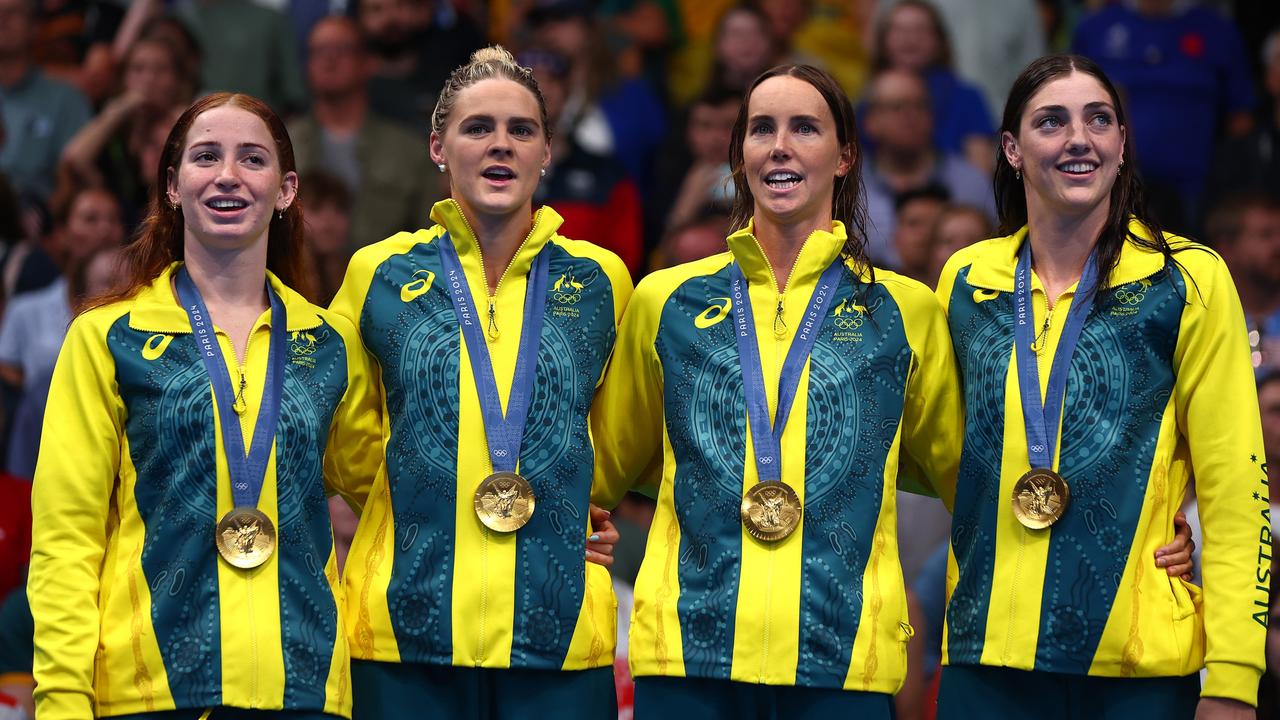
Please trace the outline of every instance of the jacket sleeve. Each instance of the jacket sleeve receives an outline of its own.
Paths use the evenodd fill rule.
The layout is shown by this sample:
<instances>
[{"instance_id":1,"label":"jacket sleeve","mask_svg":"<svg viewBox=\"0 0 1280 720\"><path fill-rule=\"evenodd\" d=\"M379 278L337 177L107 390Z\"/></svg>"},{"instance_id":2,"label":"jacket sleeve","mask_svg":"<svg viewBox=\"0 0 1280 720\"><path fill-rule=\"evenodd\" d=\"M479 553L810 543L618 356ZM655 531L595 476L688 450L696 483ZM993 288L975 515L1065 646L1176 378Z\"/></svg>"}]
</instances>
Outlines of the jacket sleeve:
<instances>
[{"instance_id":1,"label":"jacket sleeve","mask_svg":"<svg viewBox=\"0 0 1280 720\"><path fill-rule=\"evenodd\" d=\"M957 366L944 313L935 296L923 287L909 287L903 298L905 327L908 341L913 351L913 366L907 383L902 422L902 447L904 451L899 470L899 489L940 497L949 511L953 508L956 478L963 438L964 420Z\"/></svg>"},{"instance_id":2,"label":"jacket sleeve","mask_svg":"<svg viewBox=\"0 0 1280 720\"><path fill-rule=\"evenodd\" d=\"M36 632L33 672L37 685L34 695L39 720L83 720L94 715L94 664L101 620L98 603L101 569L106 546L112 495L120 464L124 411L117 389L113 361L105 342L106 328L90 321L91 315L79 317L70 328L52 377L32 495L32 555L27 590Z\"/></svg>"},{"instance_id":3,"label":"jacket sleeve","mask_svg":"<svg viewBox=\"0 0 1280 720\"><path fill-rule=\"evenodd\" d=\"M333 416L325 457L324 474L328 491L342 496L357 514L361 512L374 481L384 464L381 384L370 357L355 331L344 318L333 318L347 348L348 372L347 389Z\"/></svg>"},{"instance_id":4,"label":"jacket sleeve","mask_svg":"<svg viewBox=\"0 0 1280 720\"><path fill-rule=\"evenodd\" d=\"M1177 422L1189 448L1203 531L1202 546L1203 608L1205 624L1207 676L1202 689L1202 696L1231 698L1255 705L1264 662L1265 624L1255 619L1255 613L1267 611L1268 596L1264 573L1270 569L1271 529L1265 515L1268 501L1260 416L1242 307L1224 262L1198 247L1177 256L1187 268L1186 299L1174 361Z\"/></svg>"},{"instance_id":5,"label":"jacket sleeve","mask_svg":"<svg viewBox=\"0 0 1280 720\"><path fill-rule=\"evenodd\" d=\"M654 345L657 331L662 299L655 296L653 283L641 282L627 306L619 327L613 354L603 381L594 401L590 419L596 458L593 480L592 502L608 509L615 507L627 491L638 485L657 486L660 480L663 437L663 384L661 367Z\"/></svg>"}]
</instances>

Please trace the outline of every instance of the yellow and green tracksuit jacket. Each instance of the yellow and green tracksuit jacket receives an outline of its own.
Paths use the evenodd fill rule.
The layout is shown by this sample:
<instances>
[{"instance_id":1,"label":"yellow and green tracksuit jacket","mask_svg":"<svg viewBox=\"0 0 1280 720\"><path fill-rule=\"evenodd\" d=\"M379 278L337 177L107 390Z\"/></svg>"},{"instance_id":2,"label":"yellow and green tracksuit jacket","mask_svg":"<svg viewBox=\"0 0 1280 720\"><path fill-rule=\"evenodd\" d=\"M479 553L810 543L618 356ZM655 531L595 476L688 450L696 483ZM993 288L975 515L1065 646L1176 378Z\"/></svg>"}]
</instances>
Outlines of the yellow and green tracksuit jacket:
<instances>
[{"instance_id":1,"label":"yellow and green tracksuit jacket","mask_svg":"<svg viewBox=\"0 0 1280 720\"><path fill-rule=\"evenodd\" d=\"M1266 625L1271 546L1267 488L1258 408L1241 305L1223 260L1204 247L1172 236L1176 262L1127 242L1107 286L1100 289L1071 362L1056 465L1070 485L1071 506L1051 529L1027 530L1014 517L1010 501L1015 481L1030 468L1014 354L1013 290L1017 253L1028 232L1024 228L1014 235L985 241L956 253L943 271L937 293L945 305L965 388L966 431L955 502L944 661L1112 677L1180 676L1209 668L1202 694L1256 703ZM1153 552L1172 538L1172 520L1194 475L1203 527L1203 590L1153 566ZM1038 358L1042 394L1075 290L1073 285L1053 306L1045 347ZM1034 328L1041 329L1047 310L1044 288L1033 274Z\"/></svg>"},{"instance_id":2,"label":"yellow and green tracksuit jacket","mask_svg":"<svg viewBox=\"0 0 1280 720\"><path fill-rule=\"evenodd\" d=\"M33 540L28 592L35 625L36 709L41 720L56 720L217 706L320 711L349 716L348 652L325 489L357 501L367 491L378 462L378 395L354 330L347 321L311 304L270 276L287 309L288 351L281 413L258 507L277 525L279 541L275 554L258 569L238 570L220 559L215 547L215 524L234 504L211 387L189 322L170 285L176 263L130 299L87 311L72 322L53 376L33 491ZM226 334L216 334L235 388L243 371L247 409L239 421L248 447L261 400L270 340L270 310L257 320L241 364Z\"/></svg>"},{"instance_id":3,"label":"yellow and green tracksuit jacket","mask_svg":"<svg viewBox=\"0 0 1280 720\"><path fill-rule=\"evenodd\" d=\"M356 252L332 308L353 321L380 372L385 404L382 432L386 461L364 509L344 572L353 656L359 659L493 668L584 669L611 665L615 642L616 604L607 570L584 560L593 459L587 416L613 344L618 320L633 288L624 265L615 255L594 245L557 235L562 218L547 206L536 213L531 231L489 296L480 247L459 206L449 199L434 205L432 228L399 234ZM514 533L497 533L483 526L473 510L474 490L492 471L478 396L467 351L443 277L438 248L446 228L457 251L483 327L504 409L512 384L522 323L527 276L535 256L550 245L548 293L534 389L518 467L536 491L536 509L528 524Z\"/></svg>"},{"instance_id":4,"label":"yellow and green tracksuit jacket","mask_svg":"<svg viewBox=\"0 0 1280 720\"><path fill-rule=\"evenodd\" d=\"M839 256L846 235L838 221L829 232L816 230L807 239L782 290L750 227L727 238L730 252L654 273L640 282L620 328L617 349L593 419L599 457L596 501L610 508L636 482L656 484L657 508L636 587L629 650L632 674L699 677L757 683L895 693L905 679L905 644L911 634L897 547L896 487L936 492L950 505L962 420L957 375L943 314L931 291L913 280L878 269L873 284L849 268L832 295L782 437L782 477L805 503L802 524L790 537L775 543L757 541L744 530L738 513L744 493L757 482L732 314L730 265L736 258L748 282L770 412L775 412L780 369L821 273Z\"/></svg>"}]
</instances>

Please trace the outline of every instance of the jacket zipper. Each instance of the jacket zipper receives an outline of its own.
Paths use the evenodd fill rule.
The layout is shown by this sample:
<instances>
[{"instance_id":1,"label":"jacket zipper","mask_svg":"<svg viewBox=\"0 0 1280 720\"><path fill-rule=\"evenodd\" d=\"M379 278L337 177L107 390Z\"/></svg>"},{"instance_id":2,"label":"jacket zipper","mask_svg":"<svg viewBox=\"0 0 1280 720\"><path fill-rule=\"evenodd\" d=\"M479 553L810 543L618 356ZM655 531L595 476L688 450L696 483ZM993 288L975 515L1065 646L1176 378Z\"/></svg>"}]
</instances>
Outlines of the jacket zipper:
<instances>
[{"instance_id":1,"label":"jacket zipper","mask_svg":"<svg viewBox=\"0 0 1280 720\"><path fill-rule=\"evenodd\" d=\"M539 214L534 214L534 221L528 233L513 255L511 260L504 269L492 291L489 291L486 268L481 244L464 213L458 213L474 241L480 261L482 277L484 281L487 297L487 319L486 334L490 341L496 341L500 335L500 331L496 321L496 296L515 259L535 233L540 218Z\"/></svg>"}]
</instances>

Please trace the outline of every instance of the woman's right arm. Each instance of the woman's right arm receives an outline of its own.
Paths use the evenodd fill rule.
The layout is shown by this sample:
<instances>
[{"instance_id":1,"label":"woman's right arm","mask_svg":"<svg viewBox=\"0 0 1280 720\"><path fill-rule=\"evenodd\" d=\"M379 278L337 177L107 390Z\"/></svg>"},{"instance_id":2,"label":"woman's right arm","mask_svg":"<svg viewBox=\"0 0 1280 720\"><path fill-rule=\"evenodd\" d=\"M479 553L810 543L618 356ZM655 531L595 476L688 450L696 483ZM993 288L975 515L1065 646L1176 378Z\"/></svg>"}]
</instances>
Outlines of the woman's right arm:
<instances>
[{"instance_id":1,"label":"woman's right arm","mask_svg":"<svg viewBox=\"0 0 1280 720\"><path fill-rule=\"evenodd\" d=\"M97 167L97 159L113 135L122 127L126 120L140 104L141 97L126 93L109 100L98 115L94 117L77 132L64 146L61 156L61 166L77 180L89 183L99 183L102 179Z\"/></svg>"},{"instance_id":2,"label":"woman's right arm","mask_svg":"<svg viewBox=\"0 0 1280 720\"><path fill-rule=\"evenodd\" d=\"M27 589L35 628L34 676L36 681L35 701L39 720L81 720L94 716L94 663L101 621L98 599L112 495L119 469L124 412L114 376L114 362L105 344L106 326L87 315L73 321L61 351L51 383L38 462L32 492L32 552Z\"/></svg>"}]
</instances>

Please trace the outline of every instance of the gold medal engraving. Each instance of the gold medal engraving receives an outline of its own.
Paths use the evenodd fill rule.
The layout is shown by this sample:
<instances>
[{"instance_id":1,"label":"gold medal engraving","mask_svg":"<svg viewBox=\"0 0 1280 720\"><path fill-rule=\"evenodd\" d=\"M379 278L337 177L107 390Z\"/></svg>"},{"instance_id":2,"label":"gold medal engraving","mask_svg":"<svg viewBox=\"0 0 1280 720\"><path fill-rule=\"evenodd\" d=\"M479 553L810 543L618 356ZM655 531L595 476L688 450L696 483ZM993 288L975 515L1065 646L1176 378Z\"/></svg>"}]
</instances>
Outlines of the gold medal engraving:
<instances>
[{"instance_id":1,"label":"gold medal engraving","mask_svg":"<svg viewBox=\"0 0 1280 720\"><path fill-rule=\"evenodd\" d=\"M530 483L524 477L512 472L497 472L486 478L477 489L474 496L474 509L481 522L490 529L499 532L512 532L524 526L530 520L535 508L535 497Z\"/></svg>"},{"instance_id":2,"label":"gold medal engraving","mask_svg":"<svg viewBox=\"0 0 1280 720\"><path fill-rule=\"evenodd\" d=\"M1020 523L1031 529L1043 529L1051 526L1064 514L1070 502L1070 493L1068 484L1057 472L1043 468L1035 468L1023 475L1015 485L1011 499L1014 513Z\"/></svg>"},{"instance_id":3,"label":"gold medal engraving","mask_svg":"<svg viewBox=\"0 0 1280 720\"><path fill-rule=\"evenodd\" d=\"M276 531L270 519L258 509L250 507L237 507L226 514L217 524L215 540L219 554L230 564L238 568L247 569L255 568L266 562L274 552L276 544Z\"/></svg>"},{"instance_id":4,"label":"gold medal engraving","mask_svg":"<svg viewBox=\"0 0 1280 720\"><path fill-rule=\"evenodd\" d=\"M752 537L762 541L771 542L787 538L798 526L803 514L803 507L797 494L789 485L779 481L765 481L758 483L748 491L741 502L740 515L744 526Z\"/></svg>"}]
</instances>

